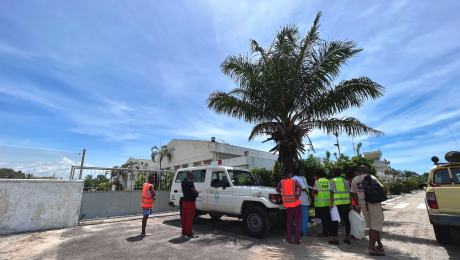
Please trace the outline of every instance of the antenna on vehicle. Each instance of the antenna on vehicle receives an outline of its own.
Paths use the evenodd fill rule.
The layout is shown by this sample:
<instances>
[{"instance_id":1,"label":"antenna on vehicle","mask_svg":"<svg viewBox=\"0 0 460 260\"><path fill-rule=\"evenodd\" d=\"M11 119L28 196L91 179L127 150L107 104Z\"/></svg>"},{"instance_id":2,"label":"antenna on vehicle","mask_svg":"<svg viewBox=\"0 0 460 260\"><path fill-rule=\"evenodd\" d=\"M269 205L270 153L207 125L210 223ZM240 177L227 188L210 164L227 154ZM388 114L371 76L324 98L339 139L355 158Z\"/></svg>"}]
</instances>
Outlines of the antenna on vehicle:
<instances>
[{"instance_id":1,"label":"antenna on vehicle","mask_svg":"<svg viewBox=\"0 0 460 260\"><path fill-rule=\"evenodd\" d=\"M458 151L460 151L460 149L454 135L453 134L447 123L444 121L444 122L449 130L456 144Z\"/></svg>"}]
</instances>

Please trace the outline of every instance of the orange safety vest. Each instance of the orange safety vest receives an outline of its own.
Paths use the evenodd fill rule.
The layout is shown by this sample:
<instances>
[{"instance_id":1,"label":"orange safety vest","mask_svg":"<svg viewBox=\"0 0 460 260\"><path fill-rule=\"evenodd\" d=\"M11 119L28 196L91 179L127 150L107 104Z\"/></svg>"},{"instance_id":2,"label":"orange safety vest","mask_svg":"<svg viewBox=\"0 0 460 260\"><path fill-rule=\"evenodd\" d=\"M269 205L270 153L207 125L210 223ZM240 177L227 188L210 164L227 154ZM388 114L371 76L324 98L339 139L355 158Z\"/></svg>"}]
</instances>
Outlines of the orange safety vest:
<instances>
[{"instance_id":1,"label":"orange safety vest","mask_svg":"<svg viewBox=\"0 0 460 260\"><path fill-rule=\"evenodd\" d=\"M282 189L281 193L283 202L283 206L288 208L290 207L294 207L301 204L300 198L296 198L296 191L299 189L295 187L295 180L293 179L283 179L281 182Z\"/></svg>"},{"instance_id":2,"label":"orange safety vest","mask_svg":"<svg viewBox=\"0 0 460 260\"><path fill-rule=\"evenodd\" d=\"M141 206L144 208L152 208L153 206L154 199L153 198L153 193L151 197L148 197L148 194L147 196L150 186L154 187L153 186L153 185L149 183L144 183L143 187L142 198Z\"/></svg>"}]
</instances>

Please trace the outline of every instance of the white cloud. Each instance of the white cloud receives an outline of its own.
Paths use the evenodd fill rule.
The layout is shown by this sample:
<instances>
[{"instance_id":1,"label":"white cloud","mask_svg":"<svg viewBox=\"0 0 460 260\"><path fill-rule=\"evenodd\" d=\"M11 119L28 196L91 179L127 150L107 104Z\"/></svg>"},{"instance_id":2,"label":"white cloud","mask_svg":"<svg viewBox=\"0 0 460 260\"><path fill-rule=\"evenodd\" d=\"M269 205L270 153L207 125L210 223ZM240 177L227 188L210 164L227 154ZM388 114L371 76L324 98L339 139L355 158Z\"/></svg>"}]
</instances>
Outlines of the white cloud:
<instances>
[{"instance_id":1,"label":"white cloud","mask_svg":"<svg viewBox=\"0 0 460 260\"><path fill-rule=\"evenodd\" d=\"M57 163L49 162L0 162L0 168L11 168L17 171L21 171L27 174L32 174L35 176L39 176L46 177L55 175L56 178L68 179L70 175L71 166L78 165L82 162L76 162L69 159L63 156L61 161ZM91 166L86 164L85 166Z\"/></svg>"}]
</instances>

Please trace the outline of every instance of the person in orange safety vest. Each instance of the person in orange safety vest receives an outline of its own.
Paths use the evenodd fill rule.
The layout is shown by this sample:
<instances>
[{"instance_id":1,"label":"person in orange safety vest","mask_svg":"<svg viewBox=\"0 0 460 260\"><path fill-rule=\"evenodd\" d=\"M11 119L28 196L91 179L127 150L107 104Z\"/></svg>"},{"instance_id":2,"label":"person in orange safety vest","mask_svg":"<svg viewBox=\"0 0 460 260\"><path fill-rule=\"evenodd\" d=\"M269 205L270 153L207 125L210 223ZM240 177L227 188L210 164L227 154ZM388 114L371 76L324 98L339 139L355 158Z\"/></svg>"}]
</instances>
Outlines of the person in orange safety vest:
<instances>
[{"instance_id":1,"label":"person in orange safety vest","mask_svg":"<svg viewBox=\"0 0 460 260\"><path fill-rule=\"evenodd\" d=\"M143 213L142 226L141 236L145 237L146 236L150 236L150 234L147 234L145 230L148 217L152 214L153 203L156 195L154 190L154 186L152 185L155 181L155 177L153 175L149 175L148 178L148 183L144 183L142 193L141 205L143 209Z\"/></svg>"},{"instance_id":2,"label":"person in orange safety vest","mask_svg":"<svg viewBox=\"0 0 460 260\"><path fill-rule=\"evenodd\" d=\"M285 171L285 179L281 180L277 187L276 191L281 193L283 204L287 209L287 239L282 239L286 243L292 244L292 230L293 220L296 224L295 244L300 244L301 221L302 219L301 202L299 198L302 187L296 180L292 179L292 174L291 170L287 169Z\"/></svg>"}]
</instances>

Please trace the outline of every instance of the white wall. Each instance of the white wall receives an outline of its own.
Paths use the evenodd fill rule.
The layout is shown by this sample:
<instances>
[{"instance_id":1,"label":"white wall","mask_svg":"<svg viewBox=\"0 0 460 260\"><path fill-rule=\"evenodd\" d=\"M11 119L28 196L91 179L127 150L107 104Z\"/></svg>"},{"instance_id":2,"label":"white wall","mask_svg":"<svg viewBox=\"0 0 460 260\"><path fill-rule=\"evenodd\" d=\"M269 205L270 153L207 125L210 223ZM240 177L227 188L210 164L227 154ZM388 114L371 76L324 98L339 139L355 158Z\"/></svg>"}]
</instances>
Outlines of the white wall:
<instances>
[{"instance_id":1,"label":"white wall","mask_svg":"<svg viewBox=\"0 0 460 260\"><path fill-rule=\"evenodd\" d=\"M32 231L42 230L56 228L63 228L77 225L82 197L84 180L62 180L40 179L0 179L0 234L5 234L17 232Z\"/></svg>"},{"instance_id":2,"label":"white wall","mask_svg":"<svg viewBox=\"0 0 460 260\"><path fill-rule=\"evenodd\" d=\"M243 157L238 157L230 159L222 160L222 165L225 166L229 166L236 167L245 168L250 170L255 167L260 168L265 168L269 170L273 168L275 164L275 160L273 159L269 159L250 156L241 156ZM210 165L218 165L218 161L214 161L210 163L212 164Z\"/></svg>"}]
</instances>

